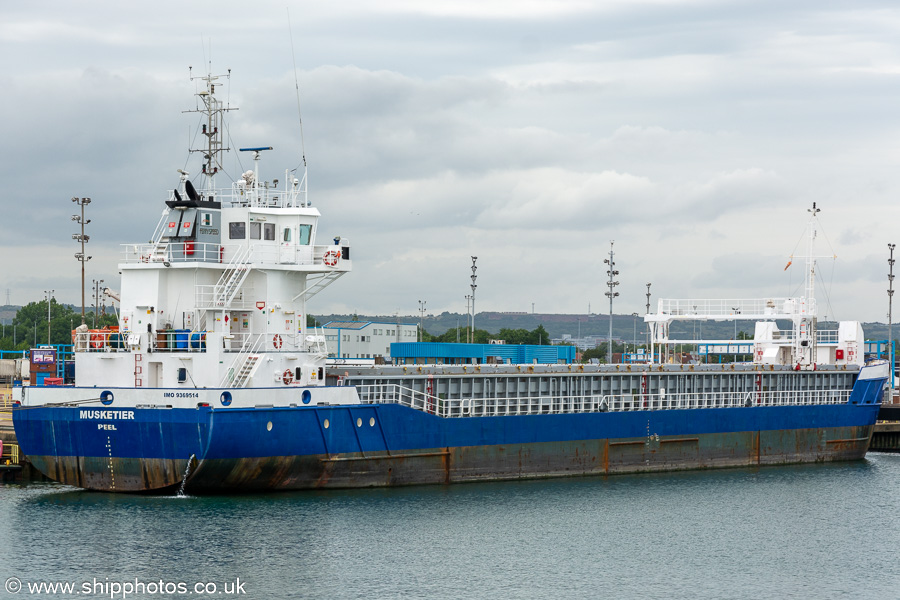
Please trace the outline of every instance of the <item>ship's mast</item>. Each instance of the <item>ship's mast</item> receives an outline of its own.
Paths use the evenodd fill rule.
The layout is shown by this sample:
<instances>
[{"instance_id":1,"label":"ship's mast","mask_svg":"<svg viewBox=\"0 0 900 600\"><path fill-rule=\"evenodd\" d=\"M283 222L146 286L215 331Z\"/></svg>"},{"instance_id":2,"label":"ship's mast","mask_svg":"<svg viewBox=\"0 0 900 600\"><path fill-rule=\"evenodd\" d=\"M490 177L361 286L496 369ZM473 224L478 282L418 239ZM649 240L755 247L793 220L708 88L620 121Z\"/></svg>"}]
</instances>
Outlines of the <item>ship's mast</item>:
<instances>
[{"instance_id":1,"label":"ship's mast","mask_svg":"<svg viewBox=\"0 0 900 600\"><path fill-rule=\"evenodd\" d=\"M203 117L200 134L206 138L205 147L201 148L189 148L190 152L201 152L203 156L201 174L205 176L201 189L207 197L213 194L215 189L214 180L223 162L223 154L231 149L224 145L223 137L224 131L224 113L238 108L223 104L215 95L217 86L225 85L216 83L221 77L230 80L230 68L225 75L214 75L210 72L201 77L190 76L191 81L200 81L204 85L195 95L199 100L195 109L186 111L200 113Z\"/></svg>"},{"instance_id":2,"label":"ship's mast","mask_svg":"<svg viewBox=\"0 0 900 600\"><path fill-rule=\"evenodd\" d=\"M812 208L808 210L810 217L807 227L807 243L805 295L802 301L805 305L800 312L799 319L795 321L796 356L800 358L799 363L806 365L814 365L817 361L817 307L815 297L815 286L817 262L817 258L835 258L835 256L816 256L815 248L818 226L818 213L822 211L813 203Z\"/></svg>"},{"instance_id":3,"label":"ship's mast","mask_svg":"<svg viewBox=\"0 0 900 600\"><path fill-rule=\"evenodd\" d=\"M816 257L814 253L817 230L817 215L820 210L813 201L813 207L807 211L811 214L807 227L808 231L805 284L805 309L801 311L800 318L795 323L795 355L798 359L798 363L809 366L816 363L817 357L816 307L815 302L815 283Z\"/></svg>"},{"instance_id":4,"label":"ship's mast","mask_svg":"<svg viewBox=\"0 0 900 600\"><path fill-rule=\"evenodd\" d=\"M805 295L812 311L815 317L815 308L814 304L815 292L815 285L816 257L814 253L818 222L817 215L821 210L816 207L816 203L813 202L812 208L807 210L811 215L808 225L808 247L806 261L806 286Z\"/></svg>"}]
</instances>

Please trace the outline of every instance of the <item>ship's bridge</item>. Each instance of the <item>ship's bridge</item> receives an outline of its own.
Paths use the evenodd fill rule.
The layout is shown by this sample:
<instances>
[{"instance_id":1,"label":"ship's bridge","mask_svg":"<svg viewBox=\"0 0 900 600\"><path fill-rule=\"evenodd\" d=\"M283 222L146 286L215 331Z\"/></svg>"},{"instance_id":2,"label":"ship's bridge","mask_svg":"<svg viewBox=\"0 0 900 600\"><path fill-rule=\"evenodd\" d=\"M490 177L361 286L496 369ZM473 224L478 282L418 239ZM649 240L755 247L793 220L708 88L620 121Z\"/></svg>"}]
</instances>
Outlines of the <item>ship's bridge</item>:
<instances>
[{"instance_id":1,"label":"ship's bridge","mask_svg":"<svg viewBox=\"0 0 900 600\"><path fill-rule=\"evenodd\" d=\"M307 203L305 181L299 181L286 171L285 178L289 183L286 188L278 188L280 181L259 182L255 171L247 171L228 188L197 191L184 176L180 190L172 190L150 244L123 244L122 264L128 268L184 266L242 266L264 265L269 268L297 269L310 272L350 271L350 241L336 237L327 244L315 245L320 212Z\"/></svg>"}]
</instances>

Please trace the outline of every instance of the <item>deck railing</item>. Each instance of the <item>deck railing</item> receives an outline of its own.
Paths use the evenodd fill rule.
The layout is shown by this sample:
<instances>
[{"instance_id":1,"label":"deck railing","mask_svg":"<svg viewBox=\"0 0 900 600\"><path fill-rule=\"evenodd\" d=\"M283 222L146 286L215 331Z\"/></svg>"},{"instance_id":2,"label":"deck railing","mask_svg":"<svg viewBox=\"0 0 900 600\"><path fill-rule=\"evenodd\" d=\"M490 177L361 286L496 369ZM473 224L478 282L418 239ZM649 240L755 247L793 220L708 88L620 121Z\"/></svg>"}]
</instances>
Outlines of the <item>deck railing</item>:
<instances>
[{"instance_id":1,"label":"deck railing","mask_svg":"<svg viewBox=\"0 0 900 600\"><path fill-rule=\"evenodd\" d=\"M645 410L674 410L720 408L741 408L761 406L793 406L843 404L849 402L850 390L763 391L666 394L654 394L524 396L493 398L461 398L447 399L396 384L356 385L360 401L365 404L396 403L442 417L496 416L640 411Z\"/></svg>"},{"instance_id":2,"label":"deck railing","mask_svg":"<svg viewBox=\"0 0 900 600\"><path fill-rule=\"evenodd\" d=\"M119 352L128 353L137 348L139 335L129 331L120 331L103 329L84 332L73 333L73 343L77 352L114 353ZM183 352L206 353L206 331L169 329L171 330L156 330L152 340L154 352Z\"/></svg>"},{"instance_id":3,"label":"deck railing","mask_svg":"<svg viewBox=\"0 0 900 600\"><path fill-rule=\"evenodd\" d=\"M201 242L189 242L179 243L172 242L155 244L123 244L122 262L129 264L151 263L169 265L176 263L212 263L228 265L237 252L248 249L248 243L227 244L223 245ZM289 264L310 266L317 265L326 265L330 267L338 267L348 259L341 258L342 247L333 245L286 244L275 241L252 241L249 245L249 254L246 263L275 264Z\"/></svg>"},{"instance_id":4,"label":"deck railing","mask_svg":"<svg viewBox=\"0 0 900 600\"><path fill-rule=\"evenodd\" d=\"M20 465L20 450L18 445L9 443L0 442L0 446L2 446L2 451L0 451L0 464L5 465Z\"/></svg>"},{"instance_id":5,"label":"deck railing","mask_svg":"<svg viewBox=\"0 0 900 600\"><path fill-rule=\"evenodd\" d=\"M754 319L779 316L815 314L816 308L815 299L795 298L769 298L765 299L658 299L658 313L649 315L650 320L681 319L714 319L731 320Z\"/></svg>"}]
</instances>

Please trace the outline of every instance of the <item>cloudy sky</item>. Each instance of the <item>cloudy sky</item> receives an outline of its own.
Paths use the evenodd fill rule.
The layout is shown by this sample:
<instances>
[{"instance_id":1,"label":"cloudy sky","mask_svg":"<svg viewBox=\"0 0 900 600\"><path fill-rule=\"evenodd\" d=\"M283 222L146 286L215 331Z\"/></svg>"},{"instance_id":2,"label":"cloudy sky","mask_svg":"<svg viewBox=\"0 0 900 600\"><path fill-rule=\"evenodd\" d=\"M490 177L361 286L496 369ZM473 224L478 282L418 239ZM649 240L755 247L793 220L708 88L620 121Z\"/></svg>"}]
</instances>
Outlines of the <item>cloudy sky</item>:
<instances>
[{"instance_id":1,"label":"cloudy sky","mask_svg":"<svg viewBox=\"0 0 900 600\"><path fill-rule=\"evenodd\" d=\"M604 260L614 239L619 283L615 313L643 312L647 281L655 298L750 298L802 294L802 260L784 272L790 254L803 252L807 210L815 201L822 210L819 253L838 257L820 264L818 297L830 319L887 320L887 243L900 241L900 6L887 2L655 0L640 1L526 0L271 2L157 2L132 5L119 2L3 2L0 6L0 110L3 117L0 303L25 304L53 287L61 301L81 303L71 196L92 197L88 274L116 287L120 243L148 241L179 168L197 173L199 164L186 152L196 121L189 72L230 72L230 132L235 147L273 145L262 166L264 179L278 178L300 163L301 147L295 76L299 81L311 200L323 212L319 235L350 238L355 270L315 298L310 311L415 314L422 299L430 312L465 311L472 255L478 256L477 310L606 313ZM232 177L250 167L247 157L230 154L225 166Z\"/></svg>"}]
</instances>

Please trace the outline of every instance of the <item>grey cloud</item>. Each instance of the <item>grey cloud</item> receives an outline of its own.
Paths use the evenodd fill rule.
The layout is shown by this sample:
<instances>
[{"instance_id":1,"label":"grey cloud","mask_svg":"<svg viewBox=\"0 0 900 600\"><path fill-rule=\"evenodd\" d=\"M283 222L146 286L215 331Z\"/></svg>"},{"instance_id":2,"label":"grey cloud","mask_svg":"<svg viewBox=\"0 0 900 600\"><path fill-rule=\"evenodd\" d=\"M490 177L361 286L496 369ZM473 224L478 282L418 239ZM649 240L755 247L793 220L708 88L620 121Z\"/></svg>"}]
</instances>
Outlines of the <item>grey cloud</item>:
<instances>
[{"instance_id":1,"label":"grey cloud","mask_svg":"<svg viewBox=\"0 0 900 600\"><path fill-rule=\"evenodd\" d=\"M643 283L654 282L654 296L732 295L795 286L800 276L779 271L797 240L811 201L824 207L823 222L839 248L829 296L847 312L881 316L886 264L879 254L892 238L896 200L895 95L900 52L895 35L899 15L892 4L672 2L569 3L525 10L515 5L473 3L431 7L416 4L353 2L292 8L311 198L323 213L321 233L352 238L358 268L317 298L318 308L410 312L408 297L427 296L433 309L464 310L469 254L482 256L479 308L510 310L533 303L555 311L581 310L602 300L602 259L611 238L622 255L622 312L643 307ZM5 267L5 279L23 290L43 290L28 270L55 273L60 287L70 286L71 195L92 196L94 274L113 279L118 243L145 241L180 168L197 169L185 153L196 118L179 113L192 106L186 65L198 74L210 59L217 73L232 68L230 146L271 145L261 168L269 181L302 162L290 42L283 5L263 2L250 13L239 3L219 2L213 15L204 5L161 2L149 9L100 3L87 8L63 2L39 13L28 4L3 6L0 37L8 51L0 59L7 144L0 170L6 218L0 228L7 251L31 257ZM250 167L247 157L232 153L225 164L231 177Z\"/></svg>"}]
</instances>

